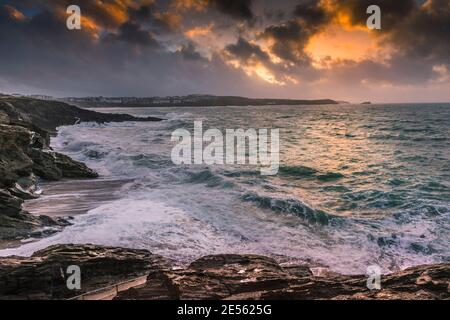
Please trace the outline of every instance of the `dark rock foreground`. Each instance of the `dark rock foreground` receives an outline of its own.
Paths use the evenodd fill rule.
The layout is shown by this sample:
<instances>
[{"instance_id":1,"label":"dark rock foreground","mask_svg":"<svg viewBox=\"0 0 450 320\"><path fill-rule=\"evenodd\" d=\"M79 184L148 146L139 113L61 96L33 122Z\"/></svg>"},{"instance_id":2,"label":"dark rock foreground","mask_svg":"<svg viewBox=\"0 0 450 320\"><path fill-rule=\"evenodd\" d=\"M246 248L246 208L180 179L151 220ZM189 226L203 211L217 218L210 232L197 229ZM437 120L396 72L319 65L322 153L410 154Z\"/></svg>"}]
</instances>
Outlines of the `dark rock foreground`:
<instances>
[{"instance_id":1,"label":"dark rock foreground","mask_svg":"<svg viewBox=\"0 0 450 320\"><path fill-rule=\"evenodd\" d=\"M118 294L115 299L120 300L194 300L203 299L272 300L277 299L298 300L321 299L353 300L380 299L449 299L450 271L450 264L432 265L411 268L397 273L382 276L382 290L369 291L366 286L367 276L344 276L329 272L321 276L314 276L308 266L295 266L283 267L270 258L254 255L223 255L207 256L195 261L185 268L173 268L168 260L144 250L137 250L86 245L56 245L35 253L31 258L15 257L0 258L0 299L62 299L72 297L97 289L109 286L144 275L148 275L146 284L136 288L132 288ZM78 265L81 270L81 291L71 291L67 289L65 271L69 265Z\"/></svg>"},{"instance_id":2,"label":"dark rock foreground","mask_svg":"<svg viewBox=\"0 0 450 320\"><path fill-rule=\"evenodd\" d=\"M145 250L138 250L104 247L98 247L90 245L57 245L37 252L30 257L14 257L0 258L0 299L64 299L113 284L119 283L125 280L145 275L152 270L164 267L167 263L164 258L152 254ZM81 270L81 291L72 291L67 288L67 268L72 265L78 265Z\"/></svg>"},{"instance_id":3,"label":"dark rock foreground","mask_svg":"<svg viewBox=\"0 0 450 320\"><path fill-rule=\"evenodd\" d=\"M38 178L48 180L97 178L97 174L82 163L73 160L69 157L53 151L50 147L50 136L56 128L62 125L69 125L81 121L107 122L114 121L155 121L160 120L155 118L137 118L127 115L104 114L81 109L63 103L51 101L43 101L25 98L16 98L8 96L0 96L0 240L17 240L32 237L42 237L58 231L69 223L63 219L54 219L43 216L39 217L33 216L21 209L25 200L33 199L39 197L36 193Z\"/></svg>"},{"instance_id":4,"label":"dark rock foreground","mask_svg":"<svg viewBox=\"0 0 450 320\"><path fill-rule=\"evenodd\" d=\"M307 300L328 299L345 300L392 299L450 299L449 289L450 283L450 264L424 266L408 269L404 271L382 277L382 290L370 291L367 287L367 276L347 276L330 273L322 277L315 277L308 266L298 266L282 267L270 258L253 255L217 255L204 257L194 262L187 269L151 272L148 277L147 283L143 288L131 289L120 294L116 299L140 299L144 300L163 299L201 300L214 299L241 300Z\"/></svg>"}]
</instances>

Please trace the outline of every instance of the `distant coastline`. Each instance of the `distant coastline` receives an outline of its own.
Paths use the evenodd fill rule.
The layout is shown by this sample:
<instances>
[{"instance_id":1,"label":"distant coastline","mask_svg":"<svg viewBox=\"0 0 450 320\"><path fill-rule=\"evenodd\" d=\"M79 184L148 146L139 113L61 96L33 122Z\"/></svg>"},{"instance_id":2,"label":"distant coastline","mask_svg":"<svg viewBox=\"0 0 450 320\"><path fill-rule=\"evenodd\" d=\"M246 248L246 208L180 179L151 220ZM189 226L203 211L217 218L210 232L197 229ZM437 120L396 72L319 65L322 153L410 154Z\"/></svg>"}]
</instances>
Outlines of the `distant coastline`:
<instances>
[{"instance_id":1,"label":"distant coastline","mask_svg":"<svg viewBox=\"0 0 450 320\"><path fill-rule=\"evenodd\" d=\"M69 103L74 104L80 107L100 108L111 107L195 107L218 106L259 106L282 105L332 105L344 103L330 99L307 100L289 99L259 99L236 96L193 95L186 96L152 97L145 98L129 97L94 97L72 98L64 98L59 100Z\"/></svg>"}]
</instances>

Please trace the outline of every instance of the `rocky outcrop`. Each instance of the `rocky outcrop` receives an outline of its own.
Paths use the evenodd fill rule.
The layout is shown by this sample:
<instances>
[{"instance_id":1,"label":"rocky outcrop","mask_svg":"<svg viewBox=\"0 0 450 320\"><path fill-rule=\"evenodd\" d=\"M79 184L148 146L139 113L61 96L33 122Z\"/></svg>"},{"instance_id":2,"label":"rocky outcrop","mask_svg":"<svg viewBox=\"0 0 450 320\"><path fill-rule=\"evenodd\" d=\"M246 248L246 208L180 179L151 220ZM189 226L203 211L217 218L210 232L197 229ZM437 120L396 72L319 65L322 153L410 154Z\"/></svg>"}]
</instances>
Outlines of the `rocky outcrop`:
<instances>
[{"instance_id":1,"label":"rocky outcrop","mask_svg":"<svg viewBox=\"0 0 450 320\"><path fill-rule=\"evenodd\" d=\"M78 122L95 122L99 123L112 122L139 121L159 121L162 119L151 117L140 118L125 114L115 114L101 113L79 108L62 102L54 101L44 101L27 98L20 98L8 96L0 96L0 121L6 115L10 124L31 125L38 128L52 132L58 127L64 125L72 125Z\"/></svg>"},{"instance_id":2,"label":"rocky outcrop","mask_svg":"<svg viewBox=\"0 0 450 320\"><path fill-rule=\"evenodd\" d=\"M348 276L340 275L329 272L321 276L314 276L309 267L305 266L296 266L282 267L272 259L266 257L250 255L217 255L202 258L194 262L188 268L177 270L159 270L151 272L144 287L131 289L118 295L116 299L131 299L148 300L161 299L204 300L208 299L271 300L278 299L291 300L334 299L340 300L365 299L446 299L450 298L449 290L450 280L450 264L423 266L410 269L382 277L381 290L370 291L367 287L367 279L366 275L356 276Z\"/></svg>"},{"instance_id":3,"label":"rocky outcrop","mask_svg":"<svg viewBox=\"0 0 450 320\"><path fill-rule=\"evenodd\" d=\"M82 163L73 160L69 157L49 150L32 149L29 155L33 162L33 172L40 177L47 180L59 180L65 178L95 178L99 175Z\"/></svg>"},{"instance_id":4,"label":"rocky outcrop","mask_svg":"<svg viewBox=\"0 0 450 320\"><path fill-rule=\"evenodd\" d=\"M68 224L66 220L46 217L35 217L22 210L23 201L37 197L36 191L37 177L48 180L58 180L66 178L97 178L97 174L82 163L72 160L71 158L53 151L50 147L50 133L56 130L60 125L70 125L82 121L108 122L113 121L156 121L161 120L156 118L138 118L128 115L98 113L93 111L85 110L59 102L51 101L44 101L0 95L0 240L13 240L27 238L31 236L41 236L50 234L59 230Z\"/></svg>"},{"instance_id":5,"label":"rocky outcrop","mask_svg":"<svg viewBox=\"0 0 450 320\"><path fill-rule=\"evenodd\" d=\"M56 245L35 253L30 257L14 257L0 258L0 299L62 299L72 297L93 290L148 274L151 271L167 268L168 262L163 258L144 250L137 250L118 248L102 247L90 245ZM80 267L81 285L81 290L69 290L67 286L68 273L67 268L74 265Z\"/></svg>"},{"instance_id":6,"label":"rocky outcrop","mask_svg":"<svg viewBox=\"0 0 450 320\"><path fill-rule=\"evenodd\" d=\"M72 160L68 157L45 149L45 139L38 134L24 127L0 124L0 240L10 240L26 238L33 236L41 236L54 233L69 223L62 219L54 219L43 216L39 217L33 216L22 210L23 201L38 197L36 191L37 177L55 180L65 178L92 178L98 175L83 164Z\"/></svg>"},{"instance_id":7,"label":"rocky outcrop","mask_svg":"<svg viewBox=\"0 0 450 320\"><path fill-rule=\"evenodd\" d=\"M81 294L116 285L124 281L147 275L147 281L145 285L129 289L118 294L115 299L120 300L214 300L222 299L249 300L272 300L276 299L293 300L331 299L340 300L395 299L449 299L450 271L450 264L433 265L416 267L392 274L382 276L381 290L369 290L366 284L367 276L346 276L324 271L319 275L308 267L303 265L282 267L272 258L254 255L221 255L207 256L195 261L185 268L174 267L168 260L144 250L137 250L89 245L57 245L37 252L29 258L19 257L0 258L0 299L55 299L70 298ZM67 266L79 265L81 273L81 290L73 291L67 288Z\"/></svg>"}]
</instances>

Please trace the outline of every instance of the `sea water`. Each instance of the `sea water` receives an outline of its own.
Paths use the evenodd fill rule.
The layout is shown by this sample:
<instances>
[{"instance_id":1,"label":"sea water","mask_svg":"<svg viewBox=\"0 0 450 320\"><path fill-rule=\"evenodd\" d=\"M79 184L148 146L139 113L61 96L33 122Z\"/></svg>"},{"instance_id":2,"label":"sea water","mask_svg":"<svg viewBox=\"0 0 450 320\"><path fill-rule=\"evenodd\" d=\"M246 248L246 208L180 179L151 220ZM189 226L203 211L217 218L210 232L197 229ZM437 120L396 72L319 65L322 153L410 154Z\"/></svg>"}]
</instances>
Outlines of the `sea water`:
<instances>
[{"instance_id":1,"label":"sea water","mask_svg":"<svg viewBox=\"0 0 450 320\"><path fill-rule=\"evenodd\" d=\"M85 123L74 126L60 127L58 136L51 141L54 148L83 162L100 173L103 178L126 181L118 194L85 214L76 216L72 225L54 236L13 249L0 251L0 255L30 255L35 251L57 243L87 243L145 249L185 263L207 254L232 253L248 253L268 255L284 263L309 263L328 267L335 271L347 274L364 273L368 265L379 265L385 273L415 265L450 261L450 104L412 104L407 105L363 105L291 106L181 108L114 108L97 110L103 112L129 113L139 116L157 116L166 119L162 122L101 124ZM205 129L280 129L280 169L276 176L263 176L257 168L245 165L175 165L171 160L171 135L174 130L182 128L193 131L194 121L202 121Z\"/></svg>"}]
</instances>

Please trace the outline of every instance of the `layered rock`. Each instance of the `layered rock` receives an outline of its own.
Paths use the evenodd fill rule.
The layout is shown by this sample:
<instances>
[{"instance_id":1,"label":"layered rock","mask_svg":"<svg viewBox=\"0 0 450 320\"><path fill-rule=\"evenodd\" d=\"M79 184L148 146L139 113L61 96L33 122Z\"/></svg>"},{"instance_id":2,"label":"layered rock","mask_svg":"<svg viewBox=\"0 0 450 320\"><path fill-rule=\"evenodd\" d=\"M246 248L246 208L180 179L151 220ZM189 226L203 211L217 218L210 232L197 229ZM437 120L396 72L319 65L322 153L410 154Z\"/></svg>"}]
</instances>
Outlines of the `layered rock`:
<instances>
[{"instance_id":1,"label":"layered rock","mask_svg":"<svg viewBox=\"0 0 450 320\"><path fill-rule=\"evenodd\" d=\"M449 299L450 271L450 264L432 265L416 267L381 277L381 290L368 290L366 282L367 276L346 276L328 272L324 273L320 276L314 275L309 267L300 265L283 267L271 258L254 255L221 255L207 256L195 261L185 268L174 267L167 259L144 250L138 250L87 245L56 245L35 253L30 257L12 257L0 258L0 299L64 299L117 285L124 281L147 275L147 283L120 293L114 299L121 300L231 300L272 300L276 299L291 300L331 299L338 300L395 299ZM68 277L67 268L74 265L80 267L81 274L81 290L75 291L68 289L67 284Z\"/></svg>"},{"instance_id":2,"label":"layered rock","mask_svg":"<svg viewBox=\"0 0 450 320\"><path fill-rule=\"evenodd\" d=\"M48 180L58 180L66 178L74 179L85 178L97 178L97 174L82 163L72 160L71 158L53 151L50 147L50 131L54 132L58 126L69 125L82 121L106 122L115 121L160 121L156 118L138 118L128 115L99 113L82 109L59 102L51 101L43 101L26 98L18 98L0 95L0 240L12 240L30 237L47 235L57 231L68 224L66 220L46 217L35 217L22 210L23 201L37 197L36 191L37 177Z\"/></svg>"},{"instance_id":3,"label":"layered rock","mask_svg":"<svg viewBox=\"0 0 450 320\"><path fill-rule=\"evenodd\" d=\"M101 247L90 245L56 245L35 253L30 257L14 257L0 258L0 299L63 299L72 297L83 293L145 275L152 271L167 268L168 262L163 258L144 250L136 250L119 248ZM74 265L80 267L81 285L81 290L69 290L67 284L68 275L67 268Z\"/></svg>"},{"instance_id":4,"label":"layered rock","mask_svg":"<svg viewBox=\"0 0 450 320\"><path fill-rule=\"evenodd\" d=\"M65 178L95 178L99 175L82 163L73 160L69 157L59 153L47 150L32 149L29 155L33 162L33 172L40 177L47 180L59 180Z\"/></svg>"},{"instance_id":5,"label":"layered rock","mask_svg":"<svg viewBox=\"0 0 450 320\"><path fill-rule=\"evenodd\" d=\"M98 175L84 165L65 156L54 152L45 148L45 139L35 132L20 126L0 125L0 239L9 240L26 238L32 236L39 236L51 234L69 224L64 219L54 219L44 216L36 217L22 210L23 201L37 197L36 190L37 176L46 179L58 180L64 178L94 178Z\"/></svg>"},{"instance_id":6,"label":"layered rock","mask_svg":"<svg viewBox=\"0 0 450 320\"><path fill-rule=\"evenodd\" d=\"M176 270L159 270L151 272L144 287L131 289L118 295L115 299L137 299L141 300L168 299L184 300L197 299L203 300L210 299L267 300L281 299L286 300L335 299L446 299L450 298L449 290L450 282L450 264L415 267L407 270L382 277L381 290L370 291L367 287L367 276L347 276L330 273L325 273L322 277L314 276L308 266L298 266L282 267L272 259L266 257L250 255L217 255L202 258L194 262L188 268Z\"/></svg>"}]
</instances>

